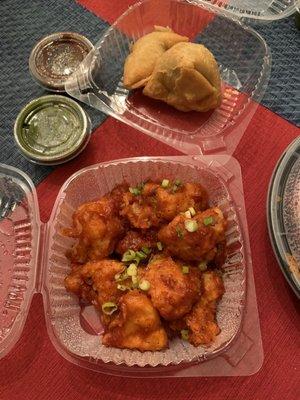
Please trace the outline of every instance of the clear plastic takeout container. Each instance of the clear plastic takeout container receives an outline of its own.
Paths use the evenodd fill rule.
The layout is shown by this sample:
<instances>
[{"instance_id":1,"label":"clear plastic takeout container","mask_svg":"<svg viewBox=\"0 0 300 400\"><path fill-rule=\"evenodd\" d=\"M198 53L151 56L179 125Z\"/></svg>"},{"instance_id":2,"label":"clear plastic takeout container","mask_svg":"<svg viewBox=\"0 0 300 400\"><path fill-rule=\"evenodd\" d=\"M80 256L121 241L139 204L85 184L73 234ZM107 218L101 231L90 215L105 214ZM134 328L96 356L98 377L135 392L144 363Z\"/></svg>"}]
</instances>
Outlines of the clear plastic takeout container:
<instances>
[{"instance_id":1,"label":"clear plastic takeout container","mask_svg":"<svg viewBox=\"0 0 300 400\"><path fill-rule=\"evenodd\" d=\"M205 3L222 10L233 18L238 18L243 20L243 22L268 23L285 18L293 14L296 10L296 6L299 6L300 2L299 0L196 0L200 3Z\"/></svg>"},{"instance_id":2,"label":"clear plastic takeout container","mask_svg":"<svg viewBox=\"0 0 300 400\"><path fill-rule=\"evenodd\" d=\"M29 310L31 299L34 293L41 293L43 297L47 329L53 345L64 358L80 366L108 374L147 377L182 376L215 376L248 375L255 373L262 364L263 355L245 211L240 167L237 161L228 155L214 156L143 157L112 161L88 167L77 172L64 183L57 197L49 222L45 225L40 222L36 191L29 177L22 172L12 167L0 164L0 191L1 195L0 210L0 357L5 356L13 347L19 338ZM198 181L208 189L211 205L218 204L228 218L227 240L228 255L224 268L224 282L226 291L218 306L217 319L222 330L215 343L207 347L201 346L197 348L178 339L171 342L170 348L160 352L144 352L107 348L102 345L97 328L98 317L92 307L80 308L77 298L64 289L64 278L71 268L65 254L75 240L61 236L61 226L71 226L72 212L82 203L100 197L125 180L132 185L149 178L158 180L163 177L178 178L184 181Z\"/></svg>"},{"instance_id":3,"label":"clear plastic takeout container","mask_svg":"<svg viewBox=\"0 0 300 400\"><path fill-rule=\"evenodd\" d=\"M125 123L188 154L233 154L265 91L269 79L271 60L270 52L263 38L251 28L232 18L221 8L206 2L178 0L144 0L133 5L109 27L76 71L68 80L65 87L68 94ZM217 109L205 113L195 112L181 112L162 102L143 96L141 89L132 91L125 89L122 82L124 62L130 51L131 44L144 35L152 31L155 25L168 26L178 33L189 37L191 41L203 44L213 53L219 65L222 82L222 103Z\"/></svg>"}]
</instances>

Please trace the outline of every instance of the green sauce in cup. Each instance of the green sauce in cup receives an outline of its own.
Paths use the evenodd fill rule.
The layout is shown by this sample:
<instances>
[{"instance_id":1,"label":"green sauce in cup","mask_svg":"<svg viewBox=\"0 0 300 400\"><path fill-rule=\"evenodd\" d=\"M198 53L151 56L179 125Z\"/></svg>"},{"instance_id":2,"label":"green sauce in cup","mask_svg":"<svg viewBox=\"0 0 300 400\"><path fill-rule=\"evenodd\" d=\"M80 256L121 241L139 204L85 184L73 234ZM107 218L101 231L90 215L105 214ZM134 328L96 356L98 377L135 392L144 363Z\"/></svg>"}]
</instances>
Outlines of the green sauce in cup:
<instances>
[{"instance_id":1,"label":"green sauce in cup","mask_svg":"<svg viewBox=\"0 0 300 400\"><path fill-rule=\"evenodd\" d=\"M54 95L49 95L34 100L27 105L20 113L17 118L14 129L14 136L17 144L22 153L31 161L42 164L51 165L59 164L67 161L79 154L85 147L89 139L91 129L89 119L81 106L74 101L64 96Z\"/></svg>"}]
</instances>

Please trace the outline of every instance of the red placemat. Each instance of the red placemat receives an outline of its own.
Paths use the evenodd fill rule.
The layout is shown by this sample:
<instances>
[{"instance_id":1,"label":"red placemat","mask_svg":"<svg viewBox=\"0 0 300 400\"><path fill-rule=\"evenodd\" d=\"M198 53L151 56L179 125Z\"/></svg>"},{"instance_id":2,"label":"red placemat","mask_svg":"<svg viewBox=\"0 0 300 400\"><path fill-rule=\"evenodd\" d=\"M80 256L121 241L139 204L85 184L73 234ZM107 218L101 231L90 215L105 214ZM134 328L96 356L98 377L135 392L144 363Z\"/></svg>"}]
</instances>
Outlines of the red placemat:
<instances>
[{"instance_id":1,"label":"red placemat","mask_svg":"<svg viewBox=\"0 0 300 400\"><path fill-rule=\"evenodd\" d=\"M277 160L284 149L300 133L297 128L260 106L248 128L235 154L242 167L245 195L253 262L265 357L262 369L253 377L223 378L209 378L159 379L143 380L113 377L82 369L66 361L56 352L47 335L41 296L35 296L29 314L21 339L11 353L1 361L0 372L0 400L69 399L75 400L86 399L124 400L129 399L160 399L184 400L204 398L209 399L228 399L259 400L267 397L273 400L295 400L299 398L299 333L298 301L284 279L273 255L267 233L265 207L268 183L273 169ZM94 132L86 151L74 161L58 168L37 187L43 221L48 219L56 196L62 183L73 173L80 168L98 162L130 156L173 154L178 154L175 150L136 131L115 120L110 118Z\"/></svg>"}]
</instances>

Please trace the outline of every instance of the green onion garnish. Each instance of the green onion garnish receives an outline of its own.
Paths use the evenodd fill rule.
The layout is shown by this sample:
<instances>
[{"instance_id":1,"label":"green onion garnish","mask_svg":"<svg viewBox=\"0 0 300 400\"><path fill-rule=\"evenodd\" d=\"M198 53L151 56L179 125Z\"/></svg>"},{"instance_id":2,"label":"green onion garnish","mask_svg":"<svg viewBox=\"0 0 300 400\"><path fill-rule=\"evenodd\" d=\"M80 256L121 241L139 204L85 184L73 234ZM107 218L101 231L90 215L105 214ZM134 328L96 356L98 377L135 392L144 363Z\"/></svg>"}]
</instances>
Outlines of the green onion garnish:
<instances>
[{"instance_id":1,"label":"green onion garnish","mask_svg":"<svg viewBox=\"0 0 300 400\"><path fill-rule=\"evenodd\" d=\"M107 315L112 315L118 308L118 306L113 302L107 302L102 305L102 311Z\"/></svg>"},{"instance_id":2,"label":"green onion garnish","mask_svg":"<svg viewBox=\"0 0 300 400\"><path fill-rule=\"evenodd\" d=\"M148 257L147 256L143 251L137 251L136 254L136 256L140 258L140 259L144 259Z\"/></svg>"},{"instance_id":3,"label":"green onion garnish","mask_svg":"<svg viewBox=\"0 0 300 400\"><path fill-rule=\"evenodd\" d=\"M204 218L203 222L205 226L207 226L213 224L214 220L212 216Z\"/></svg>"},{"instance_id":4,"label":"green onion garnish","mask_svg":"<svg viewBox=\"0 0 300 400\"><path fill-rule=\"evenodd\" d=\"M116 274L115 277L114 277L117 282L120 282L125 280L129 278L128 277L127 271L124 271L124 272Z\"/></svg>"},{"instance_id":5,"label":"green onion garnish","mask_svg":"<svg viewBox=\"0 0 300 400\"><path fill-rule=\"evenodd\" d=\"M189 210L184 213L185 217L190 219L192 216L190 211Z\"/></svg>"},{"instance_id":6,"label":"green onion garnish","mask_svg":"<svg viewBox=\"0 0 300 400\"><path fill-rule=\"evenodd\" d=\"M182 182L178 179L177 178L174 182L175 185L177 186L181 186Z\"/></svg>"},{"instance_id":7,"label":"green onion garnish","mask_svg":"<svg viewBox=\"0 0 300 400\"><path fill-rule=\"evenodd\" d=\"M129 289L127 286L120 284L118 284L117 287L118 290L125 291Z\"/></svg>"},{"instance_id":8,"label":"green onion garnish","mask_svg":"<svg viewBox=\"0 0 300 400\"><path fill-rule=\"evenodd\" d=\"M142 280L139 284L139 288L144 291L148 291L150 288L150 282L146 280Z\"/></svg>"},{"instance_id":9,"label":"green onion garnish","mask_svg":"<svg viewBox=\"0 0 300 400\"><path fill-rule=\"evenodd\" d=\"M186 329L182 330L181 331L181 338L184 340L188 341L189 337L189 331Z\"/></svg>"},{"instance_id":10,"label":"green onion garnish","mask_svg":"<svg viewBox=\"0 0 300 400\"><path fill-rule=\"evenodd\" d=\"M132 250L130 250L126 251L123 255L122 260L124 262L128 262L133 260L136 256L136 252Z\"/></svg>"},{"instance_id":11,"label":"green onion garnish","mask_svg":"<svg viewBox=\"0 0 300 400\"><path fill-rule=\"evenodd\" d=\"M184 274L188 274L189 272L189 266L182 266L182 273Z\"/></svg>"},{"instance_id":12,"label":"green onion garnish","mask_svg":"<svg viewBox=\"0 0 300 400\"><path fill-rule=\"evenodd\" d=\"M149 247L142 247L142 249L141 249L143 253L147 254L146 255L150 254L151 250Z\"/></svg>"},{"instance_id":13,"label":"green onion garnish","mask_svg":"<svg viewBox=\"0 0 300 400\"><path fill-rule=\"evenodd\" d=\"M185 229L189 232L193 232L197 231L198 227L198 225L197 221L188 219L189 220L184 221L185 227Z\"/></svg>"},{"instance_id":14,"label":"green onion garnish","mask_svg":"<svg viewBox=\"0 0 300 400\"><path fill-rule=\"evenodd\" d=\"M162 243L161 242L157 242L157 247L159 251L162 251L163 247Z\"/></svg>"},{"instance_id":15,"label":"green onion garnish","mask_svg":"<svg viewBox=\"0 0 300 400\"><path fill-rule=\"evenodd\" d=\"M137 267L136 265L132 263L133 264L130 264L126 271L128 276L136 276L137 274Z\"/></svg>"},{"instance_id":16,"label":"green onion garnish","mask_svg":"<svg viewBox=\"0 0 300 400\"><path fill-rule=\"evenodd\" d=\"M167 179L163 179L161 183L161 185L163 188L167 188L169 185L170 181Z\"/></svg>"},{"instance_id":17,"label":"green onion garnish","mask_svg":"<svg viewBox=\"0 0 300 400\"><path fill-rule=\"evenodd\" d=\"M136 196L140 195L141 194L141 190L139 188L135 187L136 188L129 187L129 189L130 193Z\"/></svg>"},{"instance_id":18,"label":"green onion garnish","mask_svg":"<svg viewBox=\"0 0 300 400\"><path fill-rule=\"evenodd\" d=\"M183 237L184 236L182 231L180 227L178 226L176 226L176 231L178 238L182 239Z\"/></svg>"},{"instance_id":19,"label":"green onion garnish","mask_svg":"<svg viewBox=\"0 0 300 400\"><path fill-rule=\"evenodd\" d=\"M134 274L131 278L132 280L133 288L137 288L138 286L139 280L138 282L138 277L135 275Z\"/></svg>"},{"instance_id":20,"label":"green onion garnish","mask_svg":"<svg viewBox=\"0 0 300 400\"><path fill-rule=\"evenodd\" d=\"M207 262L205 261L203 261L198 264L198 268L202 271L206 271L207 269Z\"/></svg>"},{"instance_id":21,"label":"green onion garnish","mask_svg":"<svg viewBox=\"0 0 300 400\"><path fill-rule=\"evenodd\" d=\"M188 210L193 218L194 215L195 217L196 212L194 208L192 207L191 206Z\"/></svg>"}]
</instances>

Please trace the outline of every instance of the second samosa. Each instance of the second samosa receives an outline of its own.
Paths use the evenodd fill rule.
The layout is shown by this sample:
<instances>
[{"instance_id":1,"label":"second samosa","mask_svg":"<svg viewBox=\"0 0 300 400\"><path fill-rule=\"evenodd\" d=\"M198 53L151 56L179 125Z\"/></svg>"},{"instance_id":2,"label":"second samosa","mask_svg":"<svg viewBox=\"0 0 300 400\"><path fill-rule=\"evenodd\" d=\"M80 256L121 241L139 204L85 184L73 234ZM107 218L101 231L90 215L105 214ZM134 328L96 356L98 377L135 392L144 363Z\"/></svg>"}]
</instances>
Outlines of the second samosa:
<instances>
[{"instance_id":1,"label":"second samosa","mask_svg":"<svg viewBox=\"0 0 300 400\"><path fill-rule=\"evenodd\" d=\"M151 77L144 88L143 93L152 98L163 101L181 111L199 111L204 112L215 108L219 106L221 101L221 84L219 70L216 60L210 51L204 46L196 43L184 42L173 46L163 54L157 62Z\"/></svg>"}]
</instances>

